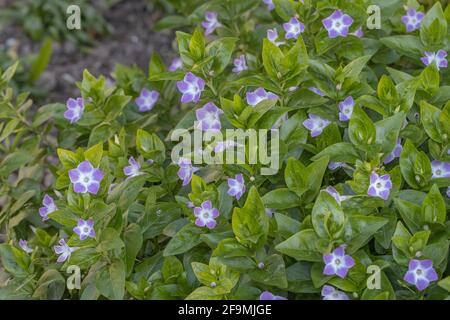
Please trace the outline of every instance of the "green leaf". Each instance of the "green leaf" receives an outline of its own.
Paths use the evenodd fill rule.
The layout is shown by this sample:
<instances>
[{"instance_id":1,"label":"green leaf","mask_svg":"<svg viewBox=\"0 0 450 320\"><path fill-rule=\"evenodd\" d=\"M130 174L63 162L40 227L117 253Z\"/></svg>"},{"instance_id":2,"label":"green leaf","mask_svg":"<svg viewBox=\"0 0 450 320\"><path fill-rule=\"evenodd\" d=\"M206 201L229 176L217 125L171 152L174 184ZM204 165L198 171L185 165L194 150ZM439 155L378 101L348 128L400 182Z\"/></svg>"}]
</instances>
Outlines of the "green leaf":
<instances>
[{"instance_id":1,"label":"green leaf","mask_svg":"<svg viewBox=\"0 0 450 320\"><path fill-rule=\"evenodd\" d=\"M204 232L201 228L194 225L190 223L181 228L169 242L165 248L163 253L165 257L184 253L188 251L196 246L202 242L200 235Z\"/></svg>"},{"instance_id":2,"label":"green leaf","mask_svg":"<svg viewBox=\"0 0 450 320\"><path fill-rule=\"evenodd\" d=\"M300 161L293 158L289 158L286 166L285 173L285 178L286 184L290 191L294 192L300 198L306 190L307 184L306 178L307 176L307 170L305 166Z\"/></svg>"},{"instance_id":3,"label":"green leaf","mask_svg":"<svg viewBox=\"0 0 450 320\"><path fill-rule=\"evenodd\" d=\"M133 267L135 263L136 257L139 252L141 248L143 243L143 239L141 227L138 224L132 223L126 227L124 234L125 249L126 257L126 265L127 275L130 275L133 270Z\"/></svg>"},{"instance_id":4,"label":"green leaf","mask_svg":"<svg viewBox=\"0 0 450 320\"><path fill-rule=\"evenodd\" d=\"M420 101L420 113L421 121L428 136L435 141L440 143L442 142L442 138L439 119L441 112L441 110L431 105L425 101Z\"/></svg>"},{"instance_id":5,"label":"green leaf","mask_svg":"<svg viewBox=\"0 0 450 320\"><path fill-rule=\"evenodd\" d=\"M296 207L300 205L300 199L295 193L290 191L286 188L279 188L265 194L262 198L264 205L268 208L274 209L278 209L282 210Z\"/></svg>"},{"instance_id":6,"label":"green leaf","mask_svg":"<svg viewBox=\"0 0 450 320\"><path fill-rule=\"evenodd\" d=\"M305 229L295 234L283 242L280 243L274 248L278 251L286 255L294 258L300 261L310 261L314 262L318 261L322 261L322 254L317 250L317 245L319 238L313 229Z\"/></svg>"},{"instance_id":7,"label":"green leaf","mask_svg":"<svg viewBox=\"0 0 450 320\"><path fill-rule=\"evenodd\" d=\"M311 215L312 223L315 231L318 236L322 238L331 240L338 239L342 233L344 229L345 218L344 213L339 205L333 197L329 193L325 192L320 192L315 202Z\"/></svg>"},{"instance_id":8,"label":"green leaf","mask_svg":"<svg viewBox=\"0 0 450 320\"><path fill-rule=\"evenodd\" d=\"M49 62L52 55L52 39L48 38L44 40L42 45L37 56L36 57L32 62L30 71L29 76L29 82L33 82L37 81L46 68Z\"/></svg>"},{"instance_id":9,"label":"green leaf","mask_svg":"<svg viewBox=\"0 0 450 320\"><path fill-rule=\"evenodd\" d=\"M447 22L444 15L440 2L436 2L434 6L427 12L421 23L420 28L420 37L422 41L425 45L431 49L437 48L442 46L445 39L447 35Z\"/></svg>"},{"instance_id":10,"label":"green leaf","mask_svg":"<svg viewBox=\"0 0 450 320\"><path fill-rule=\"evenodd\" d=\"M435 223L445 223L446 219L446 205L437 185L433 185L430 191L425 198L422 204L421 208L422 218L424 222Z\"/></svg>"},{"instance_id":11,"label":"green leaf","mask_svg":"<svg viewBox=\"0 0 450 320\"><path fill-rule=\"evenodd\" d=\"M349 129L348 129L350 141L358 148L362 150L367 150L367 146L372 145L376 142L376 128L369 116L360 108L357 106L355 106L353 111L352 116L349 122Z\"/></svg>"}]
</instances>

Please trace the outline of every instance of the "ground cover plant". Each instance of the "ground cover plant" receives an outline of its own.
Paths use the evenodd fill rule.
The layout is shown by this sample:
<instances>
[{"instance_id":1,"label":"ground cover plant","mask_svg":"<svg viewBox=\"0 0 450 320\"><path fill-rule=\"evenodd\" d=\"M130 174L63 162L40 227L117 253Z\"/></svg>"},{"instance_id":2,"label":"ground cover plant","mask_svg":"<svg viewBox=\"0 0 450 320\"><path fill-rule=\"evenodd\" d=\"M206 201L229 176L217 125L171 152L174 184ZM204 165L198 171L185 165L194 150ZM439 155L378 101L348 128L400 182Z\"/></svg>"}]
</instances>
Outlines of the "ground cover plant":
<instances>
[{"instance_id":1,"label":"ground cover plant","mask_svg":"<svg viewBox=\"0 0 450 320\"><path fill-rule=\"evenodd\" d=\"M256 299L267 300L304 299L343 300L448 299L450 290L449 261L450 222L448 215L450 192L450 81L448 65L450 7L436 1L337 1L250 0L172 1L157 1L170 12L155 26L160 30L175 27L178 58L170 61L154 52L145 71L135 66L116 65L111 81L86 69L77 85L80 95L33 109L29 94L10 88L19 63L1 69L0 82L0 221L3 237L0 247L1 299ZM268 162L249 160L257 151L249 140L244 142L242 163L196 163L196 156L222 156L240 144L219 134L231 129L271 131L270 147L280 166L275 172L263 174ZM180 130L195 140L198 132L212 135L174 162L179 140L171 137Z\"/></svg>"}]
</instances>

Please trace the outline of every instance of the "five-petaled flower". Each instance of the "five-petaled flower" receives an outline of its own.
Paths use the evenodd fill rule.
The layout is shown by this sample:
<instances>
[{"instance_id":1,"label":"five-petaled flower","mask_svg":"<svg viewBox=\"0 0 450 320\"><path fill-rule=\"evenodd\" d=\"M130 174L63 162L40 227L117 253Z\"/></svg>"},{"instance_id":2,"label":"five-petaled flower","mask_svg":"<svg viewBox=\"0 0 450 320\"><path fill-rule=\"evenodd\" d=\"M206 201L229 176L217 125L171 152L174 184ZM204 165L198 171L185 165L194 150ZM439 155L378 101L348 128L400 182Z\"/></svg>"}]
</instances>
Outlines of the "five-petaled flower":
<instances>
[{"instance_id":1,"label":"five-petaled flower","mask_svg":"<svg viewBox=\"0 0 450 320\"><path fill-rule=\"evenodd\" d=\"M244 56L243 54L239 56L239 58L234 59L234 67L232 70L232 72L238 74L243 71L248 70L248 65L247 67L245 55Z\"/></svg>"},{"instance_id":2,"label":"five-petaled flower","mask_svg":"<svg viewBox=\"0 0 450 320\"><path fill-rule=\"evenodd\" d=\"M266 4L269 11L275 10L274 9L275 7L272 0L263 0L264 4Z\"/></svg>"},{"instance_id":3,"label":"five-petaled flower","mask_svg":"<svg viewBox=\"0 0 450 320\"><path fill-rule=\"evenodd\" d=\"M59 256L57 260L57 262L61 263L67 260L70 256L77 248L75 247L69 247L65 241L64 239L60 239L59 244L60 245L55 245L53 248L56 254L60 255Z\"/></svg>"},{"instance_id":4,"label":"five-petaled flower","mask_svg":"<svg viewBox=\"0 0 450 320\"><path fill-rule=\"evenodd\" d=\"M155 91L156 90L149 91L148 89L144 88L140 93L139 97L135 99L135 103L137 104L139 112L144 112L152 110L158 100L160 95L159 92Z\"/></svg>"},{"instance_id":5,"label":"five-petaled flower","mask_svg":"<svg viewBox=\"0 0 450 320\"><path fill-rule=\"evenodd\" d=\"M447 68L448 66L448 62L446 58L448 53L444 50L439 50L436 52L430 52L428 51L424 52L424 57L421 58L421 61L427 66L433 63L434 63L438 70L441 68Z\"/></svg>"},{"instance_id":6,"label":"five-petaled flower","mask_svg":"<svg viewBox=\"0 0 450 320\"><path fill-rule=\"evenodd\" d=\"M20 239L18 243L20 248L27 253L29 253L33 252L33 249L28 245L27 240Z\"/></svg>"},{"instance_id":7,"label":"five-petaled flower","mask_svg":"<svg viewBox=\"0 0 450 320\"><path fill-rule=\"evenodd\" d=\"M64 117L72 123L74 123L81 119L82 116L84 111L84 103L83 98L76 98L78 99L69 98L66 103L67 109L64 113Z\"/></svg>"},{"instance_id":8,"label":"five-petaled flower","mask_svg":"<svg viewBox=\"0 0 450 320\"><path fill-rule=\"evenodd\" d=\"M308 129L311 133L311 137L316 137L320 135L327 126L331 124L331 121L330 121L319 116L311 113L309 115L309 119L307 119L303 122L303 126Z\"/></svg>"},{"instance_id":9,"label":"five-petaled flower","mask_svg":"<svg viewBox=\"0 0 450 320\"><path fill-rule=\"evenodd\" d=\"M237 200L239 200L246 190L243 174L237 174L234 179L230 178L227 180L229 188L227 194L228 192L228 195L236 197Z\"/></svg>"},{"instance_id":10,"label":"five-petaled flower","mask_svg":"<svg viewBox=\"0 0 450 320\"><path fill-rule=\"evenodd\" d=\"M262 292L259 298L259 300L287 300L287 298L280 296L274 295L270 292L269 291L266 291Z\"/></svg>"},{"instance_id":11,"label":"five-petaled flower","mask_svg":"<svg viewBox=\"0 0 450 320\"><path fill-rule=\"evenodd\" d=\"M398 139L394 148L391 153L386 156L383 161L384 164L387 164L391 162L395 159L399 157L400 157L401 153L403 148L401 144L401 140L399 139Z\"/></svg>"},{"instance_id":12,"label":"five-petaled flower","mask_svg":"<svg viewBox=\"0 0 450 320\"><path fill-rule=\"evenodd\" d=\"M349 121L351 117L353 111L354 105L354 101L352 96L348 96L345 100L339 103L339 111L340 109L339 116L339 120L342 121Z\"/></svg>"},{"instance_id":13,"label":"five-petaled flower","mask_svg":"<svg viewBox=\"0 0 450 320\"><path fill-rule=\"evenodd\" d=\"M370 184L367 192L369 196L382 198L383 200L387 200L389 197L390 191L392 187L392 184L391 179L389 174L385 174L381 176L379 176L376 172L372 172L370 176Z\"/></svg>"},{"instance_id":14,"label":"five-petaled flower","mask_svg":"<svg viewBox=\"0 0 450 320\"><path fill-rule=\"evenodd\" d=\"M434 268L433 269L433 264L432 260L419 260L413 259L409 261L408 270L404 276L404 280L408 283L416 286L419 291L422 291L428 287L431 282L438 280L438 276Z\"/></svg>"},{"instance_id":15,"label":"five-petaled flower","mask_svg":"<svg viewBox=\"0 0 450 320\"><path fill-rule=\"evenodd\" d=\"M205 85L205 81L201 78L196 76L192 73L188 72L182 81L177 81L177 86L179 90L182 94L181 102L184 103L192 102L196 103L199 101L201 94L204 89Z\"/></svg>"},{"instance_id":16,"label":"five-petaled flower","mask_svg":"<svg viewBox=\"0 0 450 320\"><path fill-rule=\"evenodd\" d=\"M402 16L401 20L405 26L407 32L411 32L415 30L420 29L421 22L425 15L425 14L413 8L408 8L405 15L403 16Z\"/></svg>"},{"instance_id":17,"label":"five-petaled flower","mask_svg":"<svg viewBox=\"0 0 450 320\"><path fill-rule=\"evenodd\" d=\"M207 200L202 203L200 207L195 207L194 210L194 214L196 218L195 223L196 226L202 227L206 226L207 228L212 229L216 226L216 222L215 219L219 216L219 212L217 208L213 208L211 200Z\"/></svg>"},{"instance_id":18,"label":"five-petaled flower","mask_svg":"<svg viewBox=\"0 0 450 320\"><path fill-rule=\"evenodd\" d=\"M335 10L331 15L322 21L323 25L327 29L329 38L335 38L340 36L345 37L348 35L350 26L352 25L353 21L352 17L344 13L340 10Z\"/></svg>"},{"instance_id":19,"label":"five-petaled flower","mask_svg":"<svg viewBox=\"0 0 450 320\"><path fill-rule=\"evenodd\" d=\"M352 268L355 264L354 259L349 255L345 255L345 245L341 245L329 254L323 254L323 262L326 264L323 270L323 274L330 276L332 275L336 275L341 278L345 278L350 268Z\"/></svg>"},{"instance_id":20,"label":"five-petaled flower","mask_svg":"<svg viewBox=\"0 0 450 320\"><path fill-rule=\"evenodd\" d=\"M247 103L251 106L255 106L262 101L267 100L277 100L278 96L271 92L266 91L264 88L260 87L255 90L256 91L251 92L247 92L246 95Z\"/></svg>"},{"instance_id":21,"label":"five-petaled flower","mask_svg":"<svg viewBox=\"0 0 450 320\"><path fill-rule=\"evenodd\" d=\"M202 107L196 110L196 117L198 122L197 125L197 129L204 131L211 131L218 132L221 128L220 116L224 112L213 103L209 102Z\"/></svg>"},{"instance_id":22,"label":"five-petaled flower","mask_svg":"<svg viewBox=\"0 0 450 320\"><path fill-rule=\"evenodd\" d=\"M202 25L205 30L205 35L209 35L214 32L216 28L220 27L221 25L217 19L218 15L216 12L206 12L205 15L205 20L207 21L202 22Z\"/></svg>"},{"instance_id":23,"label":"five-petaled flower","mask_svg":"<svg viewBox=\"0 0 450 320\"><path fill-rule=\"evenodd\" d=\"M73 228L73 231L78 235L80 240L82 241L89 237L91 238L95 238L96 234L94 228L94 220L92 219L85 220L81 219L79 219L76 227Z\"/></svg>"},{"instance_id":24,"label":"five-petaled flower","mask_svg":"<svg viewBox=\"0 0 450 320\"><path fill-rule=\"evenodd\" d=\"M69 177L72 183L74 184L73 188L74 192L79 193L84 193L88 192L95 195L98 191L100 187L100 183L104 176L103 172L99 169L93 167L91 163L87 159L78 165L76 169L69 170Z\"/></svg>"},{"instance_id":25,"label":"five-petaled flower","mask_svg":"<svg viewBox=\"0 0 450 320\"><path fill-rule=\"evenodd\" d=\"M44 207L39 208L39 213L42 218L42 221L45 221L49 219L48 214L49 214L58 210L58 209L55 204L53 198L46 194L45 195L42 202L43 206Z\"/></svg>"},{"instance_id":26,"label":"five-petaled flower","mask_svg":"<svg viewBox=\"0 0 450 320\"><path fill-rule=\"evenodd\" d=\"M305 28L304 24L297 19L297 17L292 17L289 22L283 24L283 27L286 32L285 37L287 39L296 39L298 38L300 34L304 32Z\"/></svg>"},{"instance_id":27,"label":"five-petaled flower","mask_svg":"<svg viewBox=\"0 0 450 320\"><path fill-rule=\"evenodd\" d=\"M183 66L182 59L178 57L173 59L168 69L169 71L173 72L177 70L182 68Z\"/></svg>"},{"instance_id":28,"label":"five-petaled flower","mask_svg":"<svg viewBox=\"0 0 450 320\"><path fill-rule=\"evenodd\" d=\"M333 287L328 285L324 285L322 288L321 293L323 300L349 300L349 297L343 292L338 290Z\"/></svg>"},{"instance_id":29,"label":"five-petaled flower","mask_svg":"<svg viewBox=\"0 0 450 320\"><path fill-rule=\"evenodd\" d=\"M140 171L141 167L139 163L133 158L135 157L130 157L128 161L129 165L130 166L125 166L123 169L124 174L129 178L137 176L142 175L142 172Z\"/></svg>"},{"instance_id":30,"label":"five-petaled flower","mask_svg":"<svg viewBox=\"0 0 450 320\"><path fill-rule=\"evenodd\" d=\"M450 163L446 162L438 161L439 160L435 160L431 162L432 176L432 178L450 178Z\"/></svg>"},{"instance_id":31,"label":"five-petaled flower","mask_svg":"<svg viewBox=\"0 0 450 320\"><path fill-rule=\"evenodd\" d=\"M278 30L275 28L271 29L268 29L267 32L267 36L268 40L277 46L284 44L284 42L282 41L275 41L277 40L279 36L278 34Z\"/></svg>"},{"instance_id":32,"label":"five-petaled flower","mask_svg":"<svg viewBox=\"0 0 450 320\"><path fill-rule=\"evenodd\" d=\"M182 186L185 186L190 183L193 173L194 173L199 169L197 168L192 166L191 160L190 159L181 157L178 162L179 168L178 173L177 171L178 176L183 182Z\"/></svg>"}]
</instances>

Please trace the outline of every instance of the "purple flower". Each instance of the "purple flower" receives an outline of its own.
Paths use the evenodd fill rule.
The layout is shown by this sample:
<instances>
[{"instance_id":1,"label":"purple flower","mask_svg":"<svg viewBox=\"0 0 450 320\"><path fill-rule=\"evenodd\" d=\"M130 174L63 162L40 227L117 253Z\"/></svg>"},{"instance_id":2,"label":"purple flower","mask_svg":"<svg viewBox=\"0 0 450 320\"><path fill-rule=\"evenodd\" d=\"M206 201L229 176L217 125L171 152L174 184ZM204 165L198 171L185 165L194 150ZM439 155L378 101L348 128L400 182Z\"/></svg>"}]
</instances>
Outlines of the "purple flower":
<instances>
[{"instance_id":1,"label":"purple flower","mask_svg":"<svg viewBox=\"0 0 450 320\"><path fill-rule=\"evenodd\" d=\"M331 124L329 120L322 118L319 116L311 113L310 115L309 113L309 119L307 119L303 122L303 126L308 129L311 133L311 137L315 137L320 135L327 126Z\"/></svg>"},{"instance_id":2,"label":"purple flower","mask_svg":"<svg viewBox=\"0 0 450 320\"><path fill-rule=\"evenodd\" d=\"M178 57L178 58L173 59L168 69L169 71L173 72L177 70L182 68L183 66L182 59Z\"/></svg>"},{"instance_id":3,"label":"purple flower","mask_svg":"<svg viewBox=\"0 0 450 320\"><path fill-rule=\"evenodd\" d=\"M182 81L177 81L177 86L180 92L183 94L181 100L182 103L194 102L196 103L200 100L201 93L204 89L205 85L205 81L201 78L195 76L192 72L188 72Z\"/></svg>"},{"instance_id":4,"label":"purple flower","mask_svg":"<svg viewBox=\"0 0 450 320\"><path fill-rule=\"evenodd\" d=\"M343 292L338 290L333 287L328 285L324 285L322 288L321 294L323 298L323 300L349 300L349 297Z\"/></svg>"},{"instance_id":5,"label":"purple flower","mask_svg":"<svg viewBox=\"0 0 450 320\"><path fill-rule=\"evenodd\" d=\"M353 267L355 263L354 259L349 255L345 255L345 246L341 245L332 252L333 253L323 255L323 260L325 264L324 271L323 269L323 274L331 276L332 275L336 275L341 278L345 278L347 274L349 269Z\"/></svg>"},{"instance_id":6,"label":"purple flower","mask_svg":"<svg viewBox=\"0 0 450 320\"><path fill-rule=\"evenodd\" d=\"M77 226L73 228L73 230L79 237L81 241L85 240L87 237L94 238L96 235L94 228L94 220L92 219L84 220L79 218Z\"/></svg>"},{"instance_id":7,"label":"purple flower","mask_svg":"<svg viewBox=\"0 0 450 320\"><path fill-rule=\"evenodd\" d=\"M270 217L271 219L273 216L274 210L270 208L266 208L265 211L266 215Z\"/></svg>"},{"instance_id":8,"label":"purple flower","mask_svg":"<svg viewBox=\"0 0 450 320\"><path fill-rule=\"evenodd\" d=\"M446 162L443 162L435 160L431 162L432 172L432 178L450 178L450 163Z\"/></svg>"},{"instance_id":9,"label":"purple flower","mask_svg":"<svg viewBox=\"0 0 450 320\"><path fill-rule=\"evenodd\" d=\"M396 158L400 157L402 150L401 140L399 139L398 138L396 145L390 154L386 156L386 157L383 161L384 164L387 164L391 162Z\"/></svg>"},{"instance_id":10,"label":"purple flower","mask_svg":"<svg viewBox=\"0 0 450 320\"><path fill-rule=\"evenodd\" d=\"M438 70L441 68L447 68L448 66L448 61L446 60L447 52L444 50L440 50L436 52L424 52L425 56L421 58L421 61L427 66L433 63L435 64Z\"/></svg>"},{"instance_id":11,"label":"purple flower","mask_svg":"<svg viewBox=\"0 0 450 320\"><path fill-rule=\"evenodd\" d=\"M19 247L24 251L27 253L29 253L33 252L33 249L28 246L27 240L20 239L19 242Z\"/></svg>"},{"instance_id":12,"label":"purple flower","mask_svg":"<svg viewBox=\"0 0 450 320\"><path fill-rule=\"evenodd\" d=\"M404 276L404 280L408 283L416 286L419 291L422 291L428 287L431 282L438 280L438 276L434 268L433 269L433 264L432 260L420 260L412 259L409 263L408 270Z\"/></svg>"},{"instance_id":13,"label":"purple flower","mask_svg":"<svg viewBox=\"0 0 450 320\"><path fill-rule=\"evenodd\" d=\"M188 208L192 209L196 206L190 201L188 201L187 200L186 205Z\"/></svg>"},{"instance_id":14,"label":"purple flower","mask_svg":"<svg viewBox=\"0 0 450 320\"><path fill-rule=\"evenodd\" d=\"M59 244L60 245L55 245L53 248L56 254L60 255L59 256L57 260L57 262L61 263L65 261L70 257L71 253L75 251L77 248L68 246L64 239L60 239Z\"/></svg>"},{"instance_id":15,"label":"purple flower","mask_svg":"<svg viewBox=\"0 0 450 320\"><path fill-rule=\"evenodd\" d=\"M285 38L288 39L296 39L298 38L300 34L304 32L305 28L304 24L301 22L295 17L294 17L288 22L283 24L283 27L286 32Z\"/></svg>"},{"instance_id":16,"label":"purple flower","mask_svg":"<svg viewBox=\"0 0 450 320\"><path fill-rule=\"evenodd\" d=\"M191 161L190 159L181 157L179 160L178 165L179 165L178 176L183 182L182 186L185 186L190 183L193 173L197 171L199 169L192 166Z\"/></svg>"},{"instance_id":17,"label":"purple flower","mask_svg":"<svg viewBox=\"0 0 450 320\"><path fill-rule=\"evenodd\" d=\"M259 103L264 100L277 100L278 96L271 92L266 91L264 88L260 87L255 90L256 91L251 92L247 92L246 96L247 100L247 103L251 106L255 106Z\"/></svg>"},{"instance_id":18,"label":"purple flower","mask_svg":"<svg viewBox=\"0 0 450 320\"><path fill-rule=\"evenodd\" d=\"M242 174L235 175L235 179L229 178L228 180L228 184L229 188L227 194L228 192L228 195L236 197L237 200L239 200L246 190L244 179Z\"/></svg>"},{"instance_id":19,"label":"purple flower","mask_svg":"<svg viewBox=\"0 0 450 320\"><path fill-rule=\"evenodd\" d=\"M246 63L245 55L240 55L239 58L235 59L234 60L234 67L231 71L237 74L238 74L243 71L248 70Z\"/></svg>"},{"instance_id":20,"label":"purple flower","mask_svg":"<svg viewBox=\"0 0 450 320\"><path fill-rule=\"evenodd\" d=\"M287 300L287 298L280 296L273 295L272 293L268 291L263 291L265 292L262 292L259 298L259 300Z\"/></svg>"},{"instance_id":21,"label":"purple flower","mask_svg":"<svg viewBox=\"0 0 450 320\"><path fill-rule=\"evenodd\" d=\"M415 30L420 29L421 22L425 15L424 13L417 11L413 8L408 8L406 12L406 15L402 16L401 20L404 24L407 32L411 32Z\"/></svg>"},{"instance_id":22,"label":"purple flower","mask_svg":"<svg viewBox=\"0 0 450 320\"><path fill-rule=\"evenodd\" d=\"M130 166L125 166L123 169L124 174L129 177L133 177L143 174L140 171L141 166L140 165L134 158L135 157L130 157L128 161L129 165Z\"/></svg>"},{"instance_id":23,"label":"purple flower","mask_svg":"<svg viewBox=\"0 0 450 320\"><path fill-rule=\"evenodd\" d=\"M352 25L353 21L352 17L344 13L340 10L335 10L331 15L322 21L323 25L327 29L329 38L335 38L339 36L346 37L349 32L349 27Z\"/></svg>"},{"instance_id":24,"label":"purple flower","mask_svg":"<svg viewBox=\"0 0 450 320\"><path fill-rule=\"evenodd\" d=\"M336 201L336 202L340 204L340 203L348 198L348 196L341 196L337 190L333 187L332 186L328 186L327 188L322 191L326 192L332 196Z\"/></svg>"},{"instance_id":25,"label":"purple flower","mask_svg":"<svg viewBox=\"0 0 450 320\"><path fill-rule=\"evenodd\" d=\"M82 116L84 111L84 102L82 98L72 99L74 98L69 98L66 103L67 109L68 110L64 112L64 117L72 123L74 123L81 119Z\"/></svg>"},{"instance_id":26,"label":"purple flower","mask_svg":"<svg viewBox=\"0 0 450 320\"><path fill-rule=\"evenodd\" d=\"M213 131L218 132L221 128L220 116L224 112L213 103L209 102L202 107L196 110L196 116L198 123L197 128L203 131Z\"/></svg>"},{"instance_id":27,"label":"purple flower","mask_svg":"<svg viewBox=\"0 0 450 320\"><path fill-rule=\"evenodd\" d=\"M364 37L364 33L362 29L362 27L360 27L354 32L350 33L350 34L359 38L360 38Z\"/></svg>"},{"instance_id":28,"label":"purple flower","mask_svg":"<svg viewBox=\"0 0 450 320\"><path fill-rule=\"evenodd\" d=\"M275 10L274 9L275 7L272 0L263 0L264 4L266 4L269 11Z\"/></svg>"},{"instance_id":29,"label":"purple flower","mask_svg":"<svg viewBox=\"0 0 450 320\"><path fill-rule=\"evenodd\" d=\"M322 97L325 96L325 93L324 93L319 89L316 87L309 87L308 90Z\"/></svg>"},{"instance_id":30,"label":"purple flower","mask_svg":"<svg viewBox=\"0 0 450 320\"><path fill-rule=\"evenodd\" d=\"M46 194L45 195L42 202L43 206L44 207L39 208L39 213L42 218L42 221L45 221L49 219L48 214L58 210L58 209L55 204L53 198L52 198Z\"/></svg>"},{"instance_id":31,"label":"purple flower","mask_svg":"<svg viewBox=\"0 0 450 320\"><path fill-rule=\"evenodd\" d=\"M86 160L80 163L76 169L69 170L69 177L74 186L73 188L75 193L84 193L88 192L95 195L98 191L100 187L100 183L104 176L103 172L99 168L94 168L90 162Z\"/></svg>"},{"instance_id":32,"label":"purple flower","mask_svg":"<svg viewBox=\"0 0 450 320\"><path fill-rule=\"evenodd\" d=\"M284 42L282 41L276 41L278 38L279 37L278 32L276 28L272 28L274 29L268 29L267 32L267 36L268 40L277 46L284 44Z\"/></svg>"},{"instance_id":33,"label":"purple flower","mask_svg":"<svg viewBox=\"0 0 450 320\"><path fill-rule=\"evenodd\" d=\"M352 96L349 96L343 101L339 103L339 111L340 109L339 116L339 120L342 121L349 121L351 117L353 111L354 105L354 101Z\"/></svg>"},{"instance_id":34,"label":"purple flower","mask_svg":"<svg viewBox=\"0 0 450 320\"><path fill-rule=\"evenodd\" d=\"M205 20L207 21L202 22L202 25L205 30L205 35L208 35L214 32L214 30L220 26L222 25L218 22L217 15L218 17L217 13L213 12L206 12L205 15Z\"/></svg>"},{"instance_id":35,"label":"purple flower","mask_svg":"<svg viewBox=\"0 0 450 320\"><path fill-rule=\"evenodd\" d=\"M196 218L195 223L196 226L202 227L206 226L207 228L212 229L216 226L216 223L215 218L219 217L219 213L218 209L212 207L212 204L210 200L209 200L202 202L201 207L195 207L194 210L194 214Z\"/></svg>"},{"instance_id":36,"label":"purple flower","mask_svg":"<svg viewBox=\"0 0 450 320\"><path fill-rule=\"evenodd\" d=\"M155 91L156 90L150 91L145 88L140 92L140 93L139 97L135 99L135 101L138 107L139 112L143 112L150 111L155 105L158 100L160 95L159 92Z\"/></svg>"},{"instance_id":37,"label":"purple flower","mask_svg":"<svg viewBox=\"0 0 450 320\"><path fill-rule=\"evenodd\" d=\"M336 169L344 167L344 164L346 163L340 162L332 162L330 161L328 165L328 169L332 170L336 170Z\"/></svg>"},{"instance_id":38,"label":"purple flower","mask_svg":"<svg viewBox=\"0 0 450 320\"><path fill-rule=\"evenodd\" d=\"M385 174L381 176L380 177L377 173L373 172L370 177L370 184L368 190L368 195L374 197L379 197L383 199L383 200L387 200L389 197L390 191L392 187L392 183L389 174Z\"/></svg>"}]
</instances>

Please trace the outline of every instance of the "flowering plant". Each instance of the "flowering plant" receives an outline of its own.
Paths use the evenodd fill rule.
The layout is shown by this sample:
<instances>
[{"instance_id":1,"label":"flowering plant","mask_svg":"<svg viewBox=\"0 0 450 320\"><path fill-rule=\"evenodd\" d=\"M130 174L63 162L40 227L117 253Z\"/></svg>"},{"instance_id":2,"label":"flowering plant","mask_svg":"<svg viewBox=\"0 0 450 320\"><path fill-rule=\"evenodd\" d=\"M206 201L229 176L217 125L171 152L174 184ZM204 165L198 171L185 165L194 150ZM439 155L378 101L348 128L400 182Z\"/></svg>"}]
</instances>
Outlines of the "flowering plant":
<instances>
[{"instance_id":1,"label":"flowering plant","mask_svg":"<svg viewBox=\"0 0 450 320\"><path fill-rule=\"evenodd\" d=\"M1 222L6 231L7 241L0 245L0 257L9 281L0 288L1 298L146 299L313 299L336 300L363 299L447 299L450 291L449 261L450 133L450 80L446 53L450 48L450 6L445 8L438 2L428 9L414 0L378 1L381 29L367 29L369 1L211 0L185 13L185 31L175 32L179 56L168 68L156 53L152 56L147 73L118 64L113 74L115 82L107 86L104 76L95 77L86 70L79 84L80 96L68 98L67 103L44 105L31 115L25 93L14 97L7 85L15 70L7 69L0 80L1 156L0 171L2 198ZM173 162L170 156L176 148L170 137L178 129L186 129L189 134L219 132L232 129L279 130L279 144L276 153L281 165L279 171L271 175L261 174L264 163L245 162L257 151L245 143L244 162L209 166L195 161L197 155L212 149L218 154L239 144L232 141L203 141L196 149ZM66 289L68 266L80 267L82 277L79 289ZM160 22L159 27L180 26L180 17L173 16Z\"/></svg>"}]
</instances>

